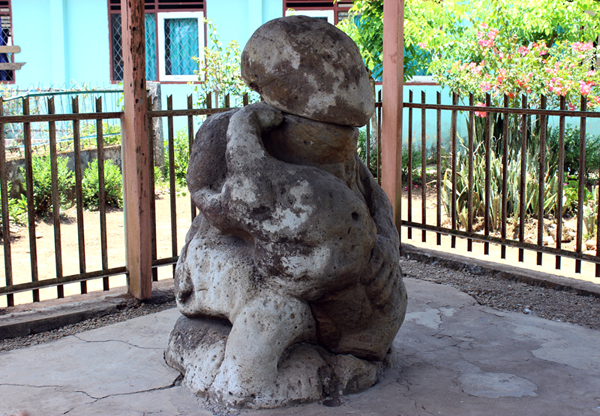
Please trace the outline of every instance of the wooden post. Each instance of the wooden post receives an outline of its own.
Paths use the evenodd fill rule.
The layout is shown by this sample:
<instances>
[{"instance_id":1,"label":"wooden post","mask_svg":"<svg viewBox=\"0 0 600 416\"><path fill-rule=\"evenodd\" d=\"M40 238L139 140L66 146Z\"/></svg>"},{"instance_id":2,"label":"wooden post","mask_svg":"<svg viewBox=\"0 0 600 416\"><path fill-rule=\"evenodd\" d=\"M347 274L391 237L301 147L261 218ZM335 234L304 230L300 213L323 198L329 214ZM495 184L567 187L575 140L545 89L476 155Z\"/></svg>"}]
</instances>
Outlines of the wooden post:
<instances>
[{"instance_id":1,"label":"wooden post","mask_svg":"<svg viewBox=\"0 0 600 416\"><path fill-rule=\"evenodd\" d=\"M402 123L403 101L403 55L404 49L403 45L404 27L404 0L384 0L383 56L383 103L382 140L382 187L390 199L394 208L394 221L399 233L401 225L402 157Z\"/></svg>"},{"instance_id":2,"label":"wooden post","mask_svg":"<svg viewBox=\"0 0 600 416\"><path fill-rule=\"evenodd\" d=\"M126 247L128 275L128 291L139 300L151 298L152 282L150 194L149 149L147 122L148 103L147 98L145 72L145 43L144 0L121 0L122 37L124 70L123 74L124 96L124 113L122 121L122 141Z\"/></svg>"}]
</instances>

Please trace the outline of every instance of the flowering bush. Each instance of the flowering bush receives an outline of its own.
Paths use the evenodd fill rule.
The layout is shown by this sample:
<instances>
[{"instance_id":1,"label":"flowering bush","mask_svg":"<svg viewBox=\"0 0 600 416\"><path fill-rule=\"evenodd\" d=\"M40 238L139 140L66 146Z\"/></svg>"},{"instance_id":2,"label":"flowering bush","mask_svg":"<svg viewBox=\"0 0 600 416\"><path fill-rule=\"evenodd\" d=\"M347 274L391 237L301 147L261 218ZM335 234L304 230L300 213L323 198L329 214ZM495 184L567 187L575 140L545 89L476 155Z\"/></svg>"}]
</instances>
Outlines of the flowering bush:
<instances>
[{"instance_id":1,"label":"flowering bush","mask_svg":"<svg viewBox=\"0 0 600 416\"><path fill-rule=\"evenodd\" d=\"M435 58L430 70L438 82L463 96L473 92L478 105L484 107L485 94L491 94L493 104L501 106L505 95L514 100L512 106L519 105L521 94L527 94L532 105L539 105L541 95L548 97L548 107L559 107L560 97L565 97L569 108L578 109L581 95L587 98L589 108L600 107L600 72L593 68L597 50L592 43L560 41L550 47L543 41L530 43L526 45L520 44L516 37L483 23L476 29L474 38L463 43L465 59L452 61L441 58ZM479 116L485 116L486 112L475 112ZM428 47L422 42L421 47Z\"/></svg>"},{"instance_id":2,"label":"flowering bush","mask_svg":"<svg viewBox=\"0 0 600 416\"><path fill-rule=\"evenodd\" d=\"M203 21L207 24L207 31L210 42L210 46L204 48L204 58L201 59L197 57L191 58L199 64L199 71L194 71L198 78L201 84L196 85L195 89L198 94L198 104L203 107L206 97L209 93L218 94L221 98L229 94L239 101L244 94L249 94L249 102L257 102L260 97L246 85L241 77L241 69L240 65L241 57L241 53L239 45L236 40L231 41L225 48L223 47L215 25L208 18ZM236 104L241 105L241 103L233 103Z\"/></svg>"}]
</instances>

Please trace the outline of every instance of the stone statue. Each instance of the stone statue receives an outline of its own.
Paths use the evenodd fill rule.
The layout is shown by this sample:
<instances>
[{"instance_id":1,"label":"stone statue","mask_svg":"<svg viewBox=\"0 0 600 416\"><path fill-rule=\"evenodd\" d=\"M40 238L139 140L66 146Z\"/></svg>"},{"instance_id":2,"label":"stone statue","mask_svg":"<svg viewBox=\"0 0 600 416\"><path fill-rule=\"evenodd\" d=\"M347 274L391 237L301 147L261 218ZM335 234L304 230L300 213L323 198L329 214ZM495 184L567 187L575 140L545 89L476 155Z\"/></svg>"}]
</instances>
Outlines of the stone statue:
<instances>
[{"instance_id":1,"label":"stone statue","mask_svg":"<svg viewBox=\"0 0 600 416\"><path fill-rule=\"evenodd\" d=\"M191 154L187 180L194 201L200 212L191 226L175 272L176 301L182 314L171 335L165 360L185 375L184 384L193 392L212 401L238 407L273 407L363 391L374 384L383 368L391 361L390 346L405 316L406 294L399 265L399 243L389 200L356 153L358 128L369 120L375 109L366 71L356 45L347 35L326 22L300 15L271 20L256 31L242 53L242 77L248 85L262 95L264 102L209 117L197 133Z\"/></svg>"}]
</instances>

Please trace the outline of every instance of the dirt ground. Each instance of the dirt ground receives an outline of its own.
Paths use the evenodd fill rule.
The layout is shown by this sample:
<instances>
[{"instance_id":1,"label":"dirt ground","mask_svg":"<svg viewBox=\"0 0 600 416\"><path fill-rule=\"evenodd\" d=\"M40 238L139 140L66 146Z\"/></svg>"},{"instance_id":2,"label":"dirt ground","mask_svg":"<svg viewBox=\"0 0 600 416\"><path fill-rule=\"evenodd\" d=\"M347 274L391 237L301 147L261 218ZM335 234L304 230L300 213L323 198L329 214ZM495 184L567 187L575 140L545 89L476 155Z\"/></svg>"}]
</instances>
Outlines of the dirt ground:
<instances>
[{"instance_id":1,"label":"dirt ground","mask_svg":"<svg viewBox=\"0 0 600 416\"><path fill-rule=\"evenodd\" d=\"M67 210L61 217L60 233L61 238L63 276L74 275L80 272L76 211L74 207ZM36 231L36 239L39 280L56 278L56 265L54 243L54 229L51 217L37 222ZM107 230L108 268L125 266L124 214L122 209L109 208L106 216ZM17 284L31 281L31 261L29 237L27 227L21 227L17 233L11 235L11 253L13 269L13 282ZM99 212L84 211L84 221L86 271L90 272L102 269L101 258L100 219ZM156 201L157 237L158 258L172 257L170 205L169 195L161 194ZM191 223L191 208L189 194L178 196L176 200L177 234L177 247L175 251L179 255L185 241L185 236ZM15 304L32 302L32 294L28 292L15 294ZM40 300L56 298L56 287L40 290ZM80 294L80 282L65 285L65 295ZM110 287L124 286L126 284L124 275L110 277ZM88 281L88 292L102 290L102 279ZM159 272L159 279L172 278L173 267L160 267ZM0 286L5 284L4 254L0 258ZM3 295L0 299L0 307L6 306L6 299Z\"/></svg>"},{"instance_id":2,"label":"dirt ground","mask_svg":"<svg viewBox=\"0 0 600 416\"><path fill-rule=\"evenodd\" d=\"M456 238L456 248L452 248L451 236L443 236L441 246L436 245L436 232L426 232L424 242L422 230L413 229L409 239L409 228L404 228L402 234L402 243L433 249L518 267L599 283L600 279L595 278L595 265L583 261L581 274L575 274L575 261L563 257L561 269L555 269L555 256L544 254L542 258L542 265L537 265L537 253L525 251L524 262L519 262L518 249L507 248L507 259L501 259L500 246L491 244L489 254L485 256L482 243L473 243L473 250L468 253L466 239ZM191 222L191 208L189 195L179 195L176 200L177 232L177 247L174 252L171 245L170 201L168 194L157 195L156 206L158 257L163 258L179 254L183 246L186 234ZM79 273L79 264L76 214L75 209L71 208L65 212L61 222L61 235L63 270L63 275L67 276ZM56 268L54 244L54 231L51 219L38 222L36 229L36 238L39 280L56 277ZM108 266L112 268L125 265L124 219L122 210L110 209L107 216ZM27 229L23 227L12 239L13 282L17 284L31 281L31 266L29 240ZM100 217L98 212L84 211L84 227L86 246L86 271L101 270ZM428 224L436 224L437 210L435 189L429 188L426 194L426 220ZM412 194L412 221L421 223L422 209L421 188L414 188ZM28 303L33 300L30 292L15 294L15 304ZM65 284L65 295L80 294L80 283ZM40 296L42 300L56 297L56 288L40 289ZM159 279L173 278L173 267L160 267L159 272ZM102 279L88 281L88 292L102 290ZM125 276L115 276L110 278L110 287L125 286ZM402 219L408 219L408 192L404 192L402 206ZM0 257L0 285L4 285L4 256ZM537 236L537 229L534 224L529 224L526 233ZM444 226L449 226L448 218L442 208L442 220ZM0 297L0 307L6 306L6 297ZM564 243L563 248L573 250L572 243Z\"/></svg>"},{"instance_id":3,"label":"dirt ground","mask_svg":"<svg viewBox=\"0 0 600 416\"><path fill-rule=\"evenodd\" d=\"M401 243L450 253L511 266L525 271L530 270L593 282L600 284L600 278L595 278L595 264L587 262L581 262L581 273L575 273L575 260L563 257L560 261L560 268L556 268L556 256L543 253L542 258L542 264L537 263L537 252L524 250L523 262L519 260L519 249L506 247L506 259L501 259L501 245L489 244L489 254L484 254L484 244L473 241L472 251L468 251L467 239L455 238L455 247L452 247L452 237L442 234L441 245L436 245L436 233L428 231L424 233L420 230L404 227L401 236ZM426 191L425 207L426 211L426 223L432 225L437 224L437 199L435 187L429 187ZM419 186L412 190L412 222L422 223L422 190ZM530 243L537 244L537 220L528 220L525 225L525 240ZM408 191L404 189L402 203L402 220L408 220ZM576 230L576 219L563 219L563 232ZM519 236L514 233L515 227L511 224L507 224L507 237L517 240ZM450 229L451 223L442 205L442 226ZM575 250L575 240L563 242L562 246L564 250ZM545 227L554 222L545 220Z\"/></svg>"}]
</instances>

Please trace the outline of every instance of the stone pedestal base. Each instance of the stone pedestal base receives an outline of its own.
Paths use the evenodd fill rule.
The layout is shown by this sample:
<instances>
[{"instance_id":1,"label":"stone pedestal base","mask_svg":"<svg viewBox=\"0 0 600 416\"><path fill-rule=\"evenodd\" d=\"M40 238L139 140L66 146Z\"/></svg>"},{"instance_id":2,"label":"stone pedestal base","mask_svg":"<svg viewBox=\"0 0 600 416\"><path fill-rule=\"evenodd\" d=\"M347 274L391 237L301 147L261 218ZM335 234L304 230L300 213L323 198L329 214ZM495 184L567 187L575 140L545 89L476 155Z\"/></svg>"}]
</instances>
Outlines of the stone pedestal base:
<instances>
[{"instance_id":1,"label":"stone pedestal base","mask_svg":"<svg viewBox=\"0 0 600 416\"><path fill-rule=\"evenodd\" d=\"M282 356L277 366L274 383L266 387L261 380L224 380L222 368L228 336L232 327L228 321L208 317L190 318L182 316L177 322L171 334L165 357L168 364L177 369L184 375L183 384L194 393L212 402L234 407L271 408L285 405L319 400L325 398L357 393L368 389L378 381L383 370L390 367L395 362L395 354L389 351L383 361L367 361L348 354L333 354L318 346L305 343L298 343L288 348ZM253 340L249 339L247 348L251 349ZM236 391L231 391L233 387L237 387Z\"/></svg>"}]
</instances>

